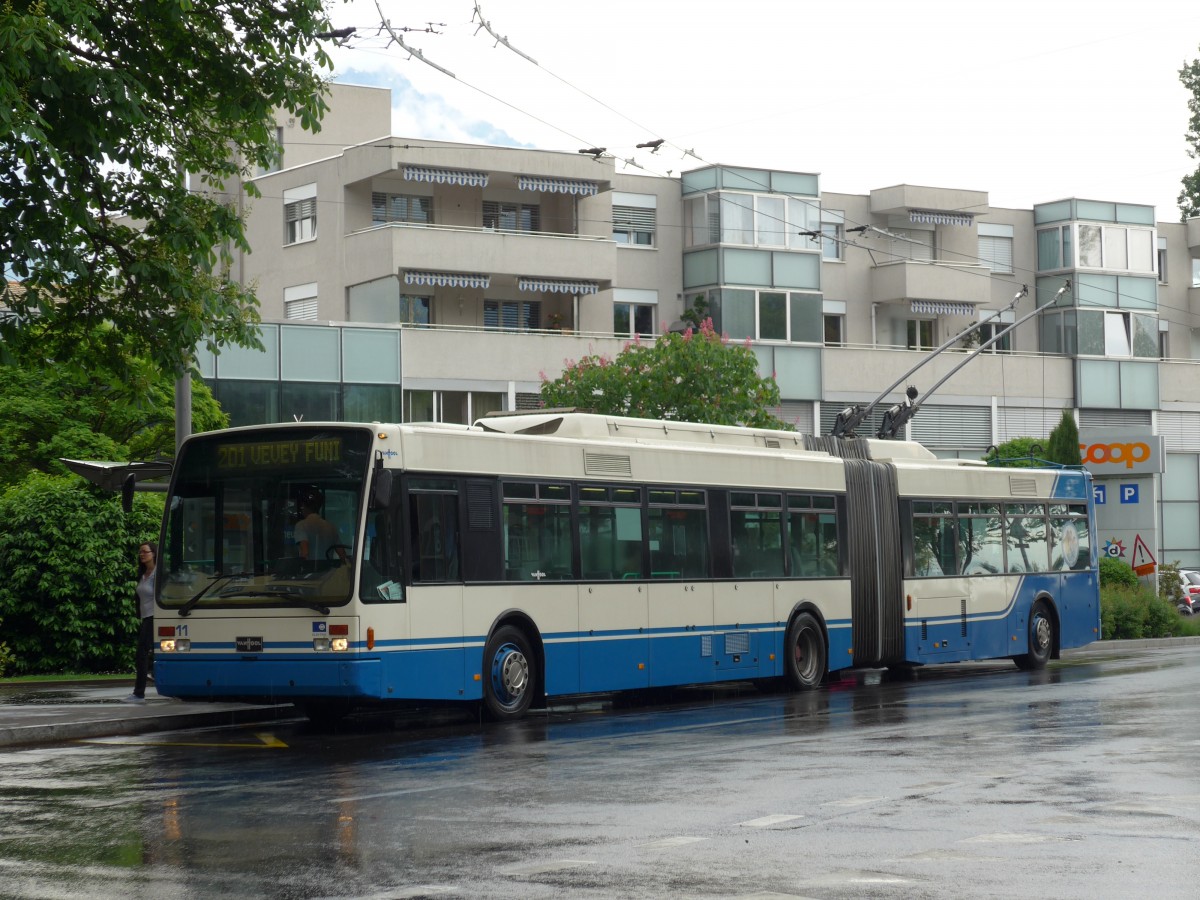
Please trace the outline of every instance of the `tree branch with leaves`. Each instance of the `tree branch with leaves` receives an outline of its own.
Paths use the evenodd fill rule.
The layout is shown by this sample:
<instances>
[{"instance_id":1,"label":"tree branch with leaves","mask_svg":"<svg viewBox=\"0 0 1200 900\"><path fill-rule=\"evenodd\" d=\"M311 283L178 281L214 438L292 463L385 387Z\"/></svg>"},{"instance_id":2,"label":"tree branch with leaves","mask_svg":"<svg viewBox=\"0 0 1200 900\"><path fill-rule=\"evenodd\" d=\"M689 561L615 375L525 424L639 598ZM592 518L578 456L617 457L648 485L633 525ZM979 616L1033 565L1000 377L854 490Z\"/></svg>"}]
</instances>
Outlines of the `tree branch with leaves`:
<instances>
[{"instance_id":1,"label":"tree branch with leaves","mask_svg":"<svg viewBox=\"0 0 1200 900\"><path fill-rule=\"evenodd\" d=\"M1200 58L1186 64L1179 72L1180 80L1190 94L1187 104L1190 115L1187 131L1185 137L1188 147L1188 156L1193 159L1200 159ZM1183 188L1178 197L1181 213L1181 222L1200 215L1200 167L1197 171L1183 177L1182 182Z\"/></svg>"},{"instance_id":2,"label":"tree branch with leaves","mask_svg":"<svg viewBox=\"0 0 1200 900\"><path fill-rule=\"evenodd\" d=\"M225 278L233 249L249 250L237 204L222 194L226 181L270 167L278 153L274 122L278 108L296 116L304 129L317 130L325 108L323 71L331 67L318 36L330 30L323 0L224 0L157 0L151 4L129 0L0 0L0 260L24 288L17 292L0 282L0 302L13 313L0 320L0 338L19 361L85 365L99 357L111 368L139 356L176 375L188 368L197 344L259 346L254 292ZM196 173L206 193L189 192L184 173Z\"/></svg>"}]
</instances>

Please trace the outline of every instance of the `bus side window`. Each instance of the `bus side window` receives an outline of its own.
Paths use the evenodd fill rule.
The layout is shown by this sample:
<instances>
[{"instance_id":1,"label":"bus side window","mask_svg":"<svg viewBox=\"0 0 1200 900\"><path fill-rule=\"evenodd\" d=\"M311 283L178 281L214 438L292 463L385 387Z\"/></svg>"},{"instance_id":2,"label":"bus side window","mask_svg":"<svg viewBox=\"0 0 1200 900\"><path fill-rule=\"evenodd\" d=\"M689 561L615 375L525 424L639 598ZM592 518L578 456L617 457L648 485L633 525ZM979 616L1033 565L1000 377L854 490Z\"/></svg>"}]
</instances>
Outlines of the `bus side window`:
<instances>
[{"instance_id":1,"label":"bus side window","mask_svg":"<svg viewBox=\"0 0 1200 900\"><path fill-rule=\"evenodd\" d=\"M410 496L409 557L411 583L437 583L455 581L459 578L459 531L457 494L412 492Z\"/></svg>"}]
</instances>

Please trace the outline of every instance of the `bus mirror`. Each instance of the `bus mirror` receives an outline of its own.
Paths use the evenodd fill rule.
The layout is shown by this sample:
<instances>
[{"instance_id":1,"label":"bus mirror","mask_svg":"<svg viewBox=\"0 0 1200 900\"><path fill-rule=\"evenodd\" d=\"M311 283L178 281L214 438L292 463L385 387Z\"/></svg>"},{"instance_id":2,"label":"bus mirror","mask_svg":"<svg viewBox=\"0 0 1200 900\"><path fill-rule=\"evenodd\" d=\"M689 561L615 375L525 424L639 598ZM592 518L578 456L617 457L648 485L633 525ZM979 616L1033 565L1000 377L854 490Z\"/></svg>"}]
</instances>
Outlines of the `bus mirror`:
<instances>
[{"instance_id":1,"label":"bus mirror","mask_svg":"<svg viewBox=\"0 0 1200 900\"><path fill-rule=\"evenodd\" d=\"M392 481L393 473L390 469L379 468L374 471L371 490L370 509L386 509L390 502L392 491Z\"/></svg>"}]
</instances>

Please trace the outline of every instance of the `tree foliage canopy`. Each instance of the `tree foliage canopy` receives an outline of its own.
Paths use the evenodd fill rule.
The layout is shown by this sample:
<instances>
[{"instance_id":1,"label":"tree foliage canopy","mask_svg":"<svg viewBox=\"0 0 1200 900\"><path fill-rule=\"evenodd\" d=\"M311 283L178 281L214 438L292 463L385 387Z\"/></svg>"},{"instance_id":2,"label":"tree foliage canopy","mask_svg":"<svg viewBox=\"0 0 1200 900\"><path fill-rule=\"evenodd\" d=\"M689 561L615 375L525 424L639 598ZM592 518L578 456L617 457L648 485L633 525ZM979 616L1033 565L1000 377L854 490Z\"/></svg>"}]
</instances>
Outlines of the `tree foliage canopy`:
<instances>
[{"instance_id":1,"label":"tree foliage canopy","mask_svg":"<svg viewBox=\"0 0 1200 900\"><path fill-rule=\"evenodd\" d=\"M130 360L121 375L96 365L86 375L73 369L29 368L0 365L0 489L24 479L30 472L66 474L59 457L121 461L151 459L174 454L174 381L146 361ZM202 380L192 380L192 419L195 432L228 426L228 420Z\"/></svg>"},{"instance_id":2,"label":"tree foliage canopy","mask_svg":"<svg viewBox=\"0 0 1200 900\"><path fill-rule=\"evenodd\" d=\"M758 359L748 346L733 345L714 331L711 320L705 320L697 330L660 335L652 345L633 340L614 360L594 353L575 362L569 360L561 377L549 381L543 373L542 398L546 406L587 408L606 414L791 430L769 410L779 407L780 395L774 379L758 376Z\"/></svg>"},{"instance_id":3,"label":"tree foliage canopy","mask_svg":"<svg viewBox=\"0 0 1200 900\"><path fill-rule=\"evenodd\" d=\"M278 154L273 113L280 107L297 117L304 128L316 131L325 108L320 70L330 65L315 36L330 29L322 0L160 0L151 4L129 0L0 0L0 257L22 284L21 293L0 286L0 301L18 314L0 320L0 339L21 359L52 359L62 366L84 357L104 359L113 368L128 357L145 357L169 372L182 372L200 341L257 346L257 313L253 291L227 282L221 275L231 247L247 248L240 214L217 195L189 192L181 173L203 173L200 180L215 193L233 176L269 167Z\"/></svg>"},{"instance_id":4,"label":"tree foliage canopy","mask_svg":"<svg viewBox=\"0 0 1200 900\"><path fill-rule=\"evenodd\" d=\"M1011 439L992 448L983 458L989 462L1001 460L1010 461L1005 463L1008 467L1017 467L1032 468L1041 465L1037 460L1046 458L1043 443L1039 439L1028 437L1020 437Z\"/></svg>"},{"instance_id":5,"label":"tree foliage canopy","mask_svg":"<svg viewBox=\"0 0 1200 900\"><path fill-rule=\"evenodd\" d=\"M1030 437L1013 438L990 449L983 459L989 462L1008 460L1005 464L1010 467L1039 467L1049 462L1070 466L1082 466L1082 461L1079 449L1079 434L1073 415L1065 409L1059 423L1051 432L1046 441Z\"/></svg>"},{"instance_id":6,"label":"tree foliage canopy","mask_svg":"<svg viewBox=\"0 0 1200 900\"><path fill-rule=\"evenodd\" d=\"M136 495L132 513L124 514L118 496L87 484L75 476L53 476L35 472L18 484L0 492L0 518L6 525L0 532L0 567L6 574L0 582L0 618L15 674L129 671L132 667L138 621L135 597L137 545L157 537L163 506L162 495Z\"/></svg>"},{"instance_id":7,"label":"tree foliage canopy","mask_svg":"<svg viewBox=\"0 0 1200 900\"><path fill-rule=\"evenodd\" d=\"M1051 432L1048 438L1046 460L1070 466L1078 466L1082 465L1079 443L1079 431L1072 413L1068 410L1064 410L1059 423Z\"/></svg>"},{"instance_id":8,"label":"tree foliage canopy","mask_svg":"<svg viewBox=\"0 0 1200 900\"><path fill-rule=\"evenodd\" d=\"M133 593L137 544L157 536L162 513L162 494L136 494L132 514L123 514L119 494L94 487L67 471L57 459L143 460L174 454L174 380L150 361L128 359L120 374L96 364L85 374L78 369L0 365L0 555L0 621L10 660L0 644L0 667L9 663L18 673L122 671L130 668L138 620ZM192 381L192 428L198 432L227 426L228 420L202 380Z\"/></svg>"},{"instance_id":9,"label":"tree foliage canopy","mask_svg":"<svg viewBox=\"0 0 1200 900\"><path fill-rule=\"evenodd\" d=\"M1194 159L1200 159L1200 59L1196 59L1185 65L1179 72L1180 79L1190 95L1187 105L1190 115L1188 127L1185 137L1188 147L1188 155ZM1182 182L1183 187L1178 198L1181 211L1181 221L1200 215L1200 167L1197 171L1183 177Z\"/></svg>"}]
</instances>

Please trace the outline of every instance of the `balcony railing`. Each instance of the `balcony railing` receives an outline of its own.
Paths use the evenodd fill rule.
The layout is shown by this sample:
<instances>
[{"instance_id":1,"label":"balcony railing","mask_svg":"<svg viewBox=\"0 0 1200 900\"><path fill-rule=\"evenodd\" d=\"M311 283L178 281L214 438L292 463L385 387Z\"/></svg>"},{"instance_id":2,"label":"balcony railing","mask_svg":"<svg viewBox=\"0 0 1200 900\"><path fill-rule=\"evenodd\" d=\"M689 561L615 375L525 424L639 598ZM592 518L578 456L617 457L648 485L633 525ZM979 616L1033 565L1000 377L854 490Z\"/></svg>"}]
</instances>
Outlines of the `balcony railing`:
<instances>
[{"instance_id":1,"label":"balcony railing","mask_svg":"<svg viewBox=\"0 0 1200 900\"><path fill-rule=\"evenodd\" d=\"M532 238L554 238L616 244L611 235L606 236L542 231L530 231L503 229L491 227L477 226L444 225L396 221L396 222L374 223L366 228L350 231L349 235L363 234L384 229L410 229L435 232L495 234L507 236L520 236Z\"/></svg>"}]
</instances>

